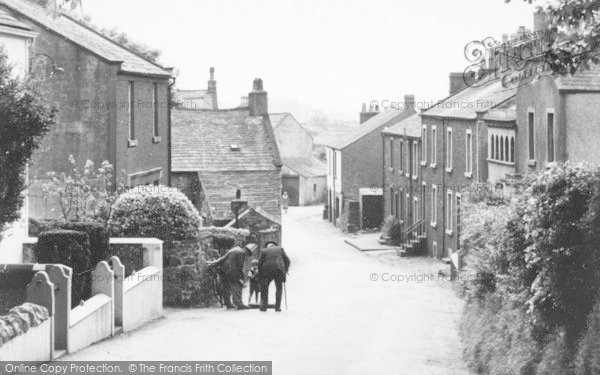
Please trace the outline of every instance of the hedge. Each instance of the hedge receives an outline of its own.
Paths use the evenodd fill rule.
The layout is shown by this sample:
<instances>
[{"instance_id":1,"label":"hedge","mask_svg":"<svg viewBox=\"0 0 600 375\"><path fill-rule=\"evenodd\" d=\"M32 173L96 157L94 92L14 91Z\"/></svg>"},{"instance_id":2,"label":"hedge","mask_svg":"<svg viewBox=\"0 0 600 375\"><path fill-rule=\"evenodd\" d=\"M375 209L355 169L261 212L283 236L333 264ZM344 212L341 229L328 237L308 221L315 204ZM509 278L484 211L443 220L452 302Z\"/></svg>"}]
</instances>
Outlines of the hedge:
<instances>
[{"instance_id":1,"label":"hedge","mask_svg":"<svg viewBox=\"0 0 600 375\"><path fill-rule=\"evenodd\" d=\"M81 300L86 300L91 295L91 282L90 271L91 267L96 266L91 261L90 243L88 233L69 230L54 230L40 234L34 250L38 262L45 264L62 264L73 268L72 285L72 307L78 306Z\"/></svg>"},{"instance_id":2,"label":"hedge","mask_svg":"<svg viewBox=\"0 0 600 375\"><path fill-rule=\"evenodd\" d=\"M71 222L73 223L60 224L60 229L65 230L69 230L83 232L87 233L89 238L91 255L90 260L90 264L93 268L98 263L102 261L107 261L111 255L109 250L110 242L110 234L103 224L88 222Z\"/></svg>"},{"instance_id":3,"label":"hedge","mask_svg":"<svg viewBox=\"0 0 600 375\"><path fill-rule=\"evenodd\" d=\"M48 310L44 307L26 302L25 304L12 308L6 316L0 316L0 347L5 343L15 338L28 332L32 328L39 326L50 318Z\"/></svg>"},{"instance_id":4,"label":"hedge","mask_svg":"<svg viewBox=\"0 0 600 375\"><path fill-rule=\"evenodd\" d=\"M172 241L198 240L199 230L202 224L202 220L197 210L186 196L177 189L161 186L137 187L120 195L114 205L109 221L110 230L114 236L133 237L155 237L164 241L167 247Z\"/></svg>"}]
</instances>

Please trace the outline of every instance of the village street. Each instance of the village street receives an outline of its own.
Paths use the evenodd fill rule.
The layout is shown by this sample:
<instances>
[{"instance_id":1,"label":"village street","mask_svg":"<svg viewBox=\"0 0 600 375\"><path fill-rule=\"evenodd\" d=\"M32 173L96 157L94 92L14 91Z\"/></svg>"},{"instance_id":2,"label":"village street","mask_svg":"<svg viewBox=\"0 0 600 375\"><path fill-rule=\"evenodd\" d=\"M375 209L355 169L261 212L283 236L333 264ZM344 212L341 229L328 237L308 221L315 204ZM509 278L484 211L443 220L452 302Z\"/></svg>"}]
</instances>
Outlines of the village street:
<instances>
[{"instance_id":1,"label":"village street","mask_svg":"<svg viewBox=\"0 0 600 375\"><path fill-rule=\"evenodd\" d=\"M291 208L284 218L284 246L292 261L287 288L289 309L280 313L262 313L256 310L228 311L223 309L167 310L166 317L139 330L93 346L63 359L70 360L272 360L274 373L287 375L298 374L467 374L463 367L457 325L462 305L447 281L431 280L432 274L443 267L442 263L424 258L403 260L396 265L387 264L375 256L363 254L344 243L344 235L322 219L322 207ZM405 279L401 282L383 281L391 279L393 274Z\"/></svg>"}]
</instances>

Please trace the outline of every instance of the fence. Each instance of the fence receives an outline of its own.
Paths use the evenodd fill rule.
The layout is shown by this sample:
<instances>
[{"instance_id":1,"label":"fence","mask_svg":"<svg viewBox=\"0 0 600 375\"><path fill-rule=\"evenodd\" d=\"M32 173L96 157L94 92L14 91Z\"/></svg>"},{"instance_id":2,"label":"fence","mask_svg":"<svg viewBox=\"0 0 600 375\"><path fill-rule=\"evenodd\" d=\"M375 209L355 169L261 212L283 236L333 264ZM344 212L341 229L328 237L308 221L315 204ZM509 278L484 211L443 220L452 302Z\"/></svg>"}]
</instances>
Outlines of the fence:
<instances>
[{"instance_id":1,"label":"fence","mask_svg":"<svg viewBox=\"0 0 600 375\"><path fill-rule=\"evenodd\" d=\"M130 331L163 315L163 294L162 241L154 239L111 239L111 248L121 249L125 253L132 248L142 258L139 262L141 269L126 277L126 268L118 257L114 256L109 260L112 267L105 261L100 262L92 272L92 297L71 310L72 268L62 265L21 264L9 265L0 265L0 282L3 276L6 280L31 280L33 274L33 281L25 287L25 281L18 285L11 285L9 290L16 292L10 299L10 308L25 302L30 302L46 307L50 314L50 319L39 326L31 329L25 334L11 340L0 347L0 359L36 361L46 361L57 358L67 352L71 353L113 336L118 326L124 331Z\"/></svg>"},{"instance_id":2,"label":"fence","mask_svg":"<svg viewBox=\"0 0 600 375\"><path fill-rule=\"evenodd\" d=\"M121 262L118 257L112 257L110 261L115 275L115 322L117 326L121 326L124 332L130 331L141 326L147 322L162 316L163 312L163 304L162 269L151 266L145 268L126 277L125 267Z\"/></svg>"}]
</instances>

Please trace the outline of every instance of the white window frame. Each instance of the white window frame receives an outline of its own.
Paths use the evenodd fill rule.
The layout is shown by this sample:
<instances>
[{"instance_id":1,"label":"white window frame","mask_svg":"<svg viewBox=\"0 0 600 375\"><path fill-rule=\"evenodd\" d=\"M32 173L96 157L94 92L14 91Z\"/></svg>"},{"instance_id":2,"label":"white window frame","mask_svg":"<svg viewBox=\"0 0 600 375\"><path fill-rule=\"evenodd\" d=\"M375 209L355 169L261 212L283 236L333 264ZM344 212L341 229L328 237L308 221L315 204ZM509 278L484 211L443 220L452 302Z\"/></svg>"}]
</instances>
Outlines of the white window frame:
<instances>
[{"instance_id":1,"label":"white window frame","mask_svg":"<svg viewBox=\"0 0 600 375\"><path fill-rule=\"evenodd\" d=\"M473 172L473 141L472 132L471 128L466 130L465 139L465 177L472 178Z\"/></svg>"},{"instance_id":2,"label":"white window frame","mask_svg":"<svg viewBox=\"0 0 600 375\"><path fill-rule=\"evenodd\" d=\"M412 142L413 156L413 167L412 176L413 180L417 180L418 179L420 164L418 160L419 160L419 141L415 140Z\"/></svg>"},{"instance_id":3,"label":"white window frame","mask_svg":"<svg viewBox=\"0 0 600 375\"><path fill-rule=\"evenodd\" d=\"M390 146L389 154L390 152L389 159L390 163L389 170L392 174L394 171L394 164L395 160L394 159L395 153L394 141L394 137L390 137L389 142L389 148Z\"/></svg>"},{"instance_id":4,"label":"white window frame","mask_svg":"<svg viewBox=\"0 0 600 375\"><path fill-rule=\"evenodd\" d=\"M446 172L451 173L453 169L453 132L452 127L448 127L446 133Z\"/></svg>"},{"instance_id":5,"label":"white window frame","mask_svg":"<svg viewBox=\"0 0 600 375\"><path fill-rule=\"evenodd\" d=\"M436 184L432 184L431 197L431 219L430 223L431 227L436 228L437 226L437 203L438 189Z\"/></svg>"},{"instance_id":6,"label":"white window frame","mask_svg":"<svg viewBox=\"0 0 600 375\"><path fill-rule=\"evenodd\" d=\"M404 164L403 166L404 160L404 138L400 138L399 142L398 153L399 160L398 172L401 176L404 170Z\"/></svg>"},{"instance_id":7,"label":"white window frame","mask_svg":"<svg viewBox=\"0 0 600 375\"><path fill-rule=\"evenodd\" d=\"M135 99L135 81L128 81L128 100L129 104L128 109L128 146L133 147L137 146L138 142L136 136L137 136L136 132L135 119L136 119L135 112L135 107L133 102Z\"/></svg>"},{"instance_id":8,"label":"white window frame","mask_svg":"<svg viewBox=\"0 0 600 375\"><path fill-rule=\"evenodd\" d=\"M438 257L439 256L438 251L438 246L437 241L433 241L432 244L433 255L434 257Z\"/></svg>"},{"instance_id":9,"label":"white window frame","mask_svg":"<svg viewBox=\"0 0 600 375\"><path fill-rule=\"evenodd\" d=\"M452 236L453 232L453 216L454 214L452 209L454 205L453 202L453 194L452 190L448 189L446 195L446 233L450 236Z\"/></svg>"},{"instance_id":10,"label":"white window frame","mask_svg":"<svg viewBox=\"0 0 600 375\"><path fill-rule=\"evenodd\" d=\"M535 109L530 107L527 111L527 118L526 122L527 130L527 157L529 163L535 163L536 151L535 127L536 117ZM533 114L533 129L530 133L530 126L529 119L531 114ZM531 158L531 154L533 154L533 158Z\"/></svg>"},{"instance_id":11,"label":"white window frame","mask_svg":"<svg viewBox=\"0 0 600 375\"><path fill-rule=\"evenodd\" d=\"M550 145L548 137L549 132L548 131L548 119L549 115L552 115L553 119L553 129L552 139L553 143L552 148L553 153L552 158L552 162L556 162L556 117L554 108L548 108L546 111L546 119L545 117L546 123L546 159L548 163L550 163L549 158L550 154L549 153L549 147Z\"/></svg>"},{"instance_id":12,"label":"white window frame","mask_svg":"<svg viewBox=\"0 0 600 375\"><path fill-rule=\"evenodd\" d=\"M431 162L430 167L432 168L436 168L437 166L437 127L436 125L432 125L432 130L431 135L432 133L431 140Z\"/></svg>"},{"instance_id":13,"label":"white window frame","mask_svg":"<svg viewBox=\"0 0 600 375\"><path fill-rule=\"evenodd\" d=\"M428 146L427 148L428 141L427 137L428 133L426 124L422 126L421 155L421 163L422 167L427 165L428 151Z\"/></svg>"}]
</instances>

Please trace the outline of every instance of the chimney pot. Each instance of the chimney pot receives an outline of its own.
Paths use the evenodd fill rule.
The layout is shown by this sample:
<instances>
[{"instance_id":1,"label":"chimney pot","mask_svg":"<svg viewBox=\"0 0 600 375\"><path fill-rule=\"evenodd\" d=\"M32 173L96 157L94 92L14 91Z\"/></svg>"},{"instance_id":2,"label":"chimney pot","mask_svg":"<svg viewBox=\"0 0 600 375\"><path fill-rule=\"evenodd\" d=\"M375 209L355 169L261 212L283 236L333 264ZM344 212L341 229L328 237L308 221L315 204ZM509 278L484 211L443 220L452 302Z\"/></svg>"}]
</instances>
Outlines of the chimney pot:
<instances>
[{"instance_id":1,"label":"chimney pot","mask_svg":"<svg viewBox=\"0 0 600 375\"><path fill-rule=\"evenodd\" d=\"M364 113L366 112L366 103L362 103L362 107L361 112Z\"/></svg>"}]
</instances>

